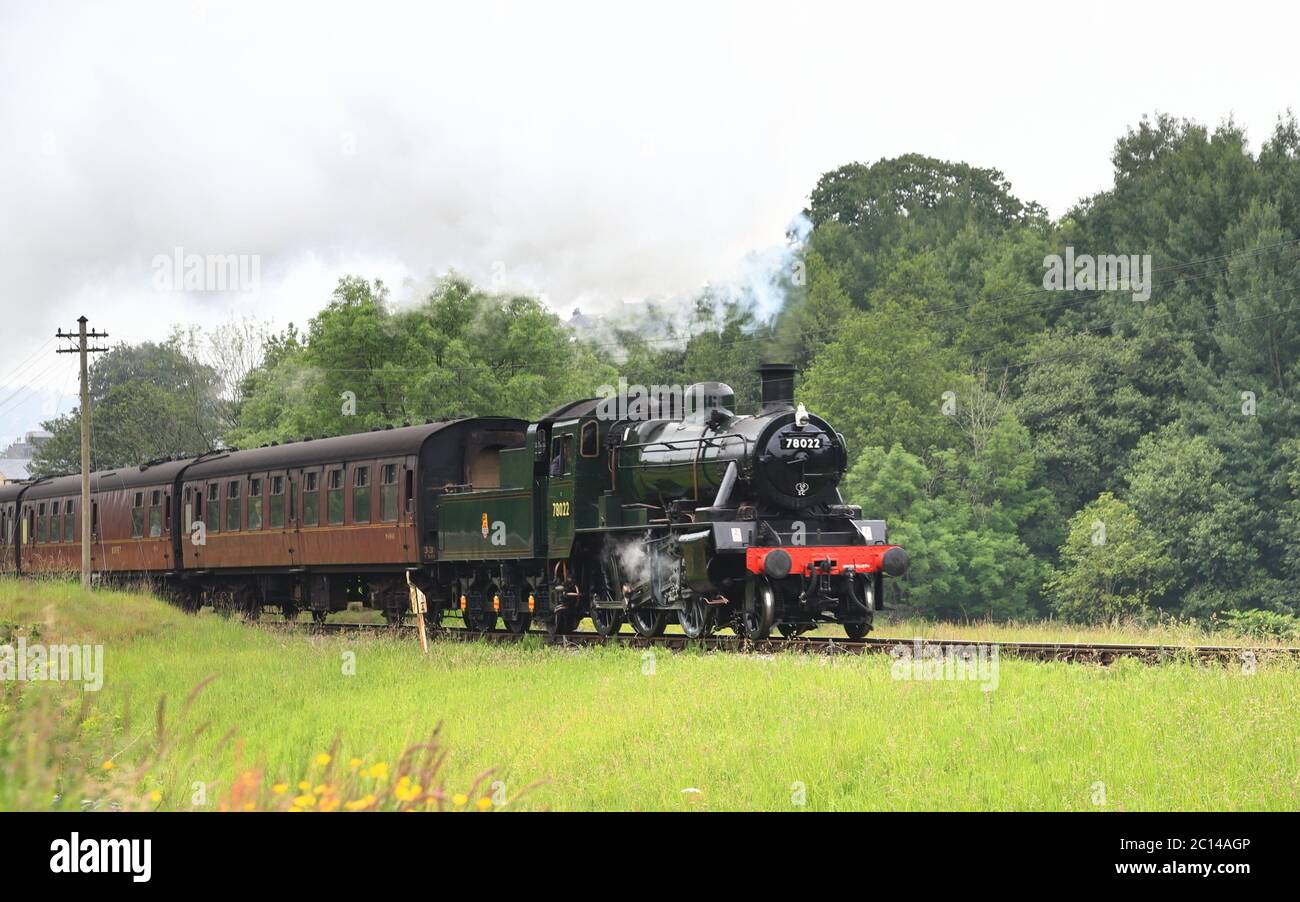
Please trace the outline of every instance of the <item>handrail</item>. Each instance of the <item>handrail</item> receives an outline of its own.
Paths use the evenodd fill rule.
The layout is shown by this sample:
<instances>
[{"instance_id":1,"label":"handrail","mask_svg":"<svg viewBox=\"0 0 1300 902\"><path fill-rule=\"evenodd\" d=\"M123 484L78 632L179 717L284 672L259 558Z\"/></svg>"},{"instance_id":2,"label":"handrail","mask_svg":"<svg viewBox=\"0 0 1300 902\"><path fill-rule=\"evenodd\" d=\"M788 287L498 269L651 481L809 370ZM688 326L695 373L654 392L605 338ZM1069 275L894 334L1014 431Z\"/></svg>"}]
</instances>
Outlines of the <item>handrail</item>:
<instances>
[{"instance_id":1,"label":"handrail","mask_svg":"<svg viewBox=\"0 0 1300 902\"><path fill-rule=\"evenodd\" d=\"M701 453L707 447L725 451L728 446L739 443L747 449L751 443L751 438L737 434L728 434L720 437L700 436L694 438L662 440L635 444L619 444L615 450L619 456L615 463L619 469L666 467L678 466L689 463L693 465L699 462ZM633 464L624 464L622 457L624 451L643 451L652 449L660 449L668 451L693 453L695 458L670 461L651 461L639 460Z\"/></svg>"}]
</instances>

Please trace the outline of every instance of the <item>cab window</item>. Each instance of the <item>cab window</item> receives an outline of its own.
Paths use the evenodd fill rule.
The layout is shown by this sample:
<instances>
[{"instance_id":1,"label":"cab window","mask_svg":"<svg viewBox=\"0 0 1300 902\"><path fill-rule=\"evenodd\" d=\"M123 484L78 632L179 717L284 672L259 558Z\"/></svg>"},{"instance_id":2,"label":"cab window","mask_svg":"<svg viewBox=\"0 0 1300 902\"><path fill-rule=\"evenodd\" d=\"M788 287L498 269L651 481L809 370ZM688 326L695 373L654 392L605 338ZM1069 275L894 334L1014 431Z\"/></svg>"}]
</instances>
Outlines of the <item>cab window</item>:
<instances>
[{"instance_id":1,"label":"cab window","mask_svg":"<svg viewBox=\"0 0 1300 902\"><path fill-rule=\"evenodd\" d=\"M573 435L563 435L553 437L552 444L550 470L550 476L569 475L572 471Z\"/></svg>"},{"instance_id":2,"label":"cab window","mask_svg":"<svg viewBox=\"0 0 1300 902\"><path fill-rule=\"evenodd\" d=\"M581 456L589 458L598 456L598 428L596 422L591 421L584 424L582 429L580 450Z\"/></svg>"}]
</instances>

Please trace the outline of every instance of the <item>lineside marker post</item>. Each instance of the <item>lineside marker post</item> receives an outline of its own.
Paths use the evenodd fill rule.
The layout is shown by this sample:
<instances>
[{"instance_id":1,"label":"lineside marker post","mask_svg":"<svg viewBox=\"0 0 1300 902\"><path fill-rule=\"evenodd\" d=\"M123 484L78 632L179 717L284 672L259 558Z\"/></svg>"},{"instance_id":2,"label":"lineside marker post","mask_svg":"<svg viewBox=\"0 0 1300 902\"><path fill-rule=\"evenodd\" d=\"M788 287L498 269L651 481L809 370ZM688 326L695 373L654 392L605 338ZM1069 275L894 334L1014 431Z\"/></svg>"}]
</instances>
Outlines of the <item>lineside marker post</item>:
<instances>
[{"instance_id":1,"label":"lineside marker post","mask_svg":"<svg viewBox=\"0 0 1300 902\"><path fill-rule=\"evenodd\" d=\"M412 583L409 570L406 577L409 589L411 609L416 616L418 625L422 653L428 656L428 646L424 615L427 611L427 599L424 593Z\"/></svg>"}]
</instances>

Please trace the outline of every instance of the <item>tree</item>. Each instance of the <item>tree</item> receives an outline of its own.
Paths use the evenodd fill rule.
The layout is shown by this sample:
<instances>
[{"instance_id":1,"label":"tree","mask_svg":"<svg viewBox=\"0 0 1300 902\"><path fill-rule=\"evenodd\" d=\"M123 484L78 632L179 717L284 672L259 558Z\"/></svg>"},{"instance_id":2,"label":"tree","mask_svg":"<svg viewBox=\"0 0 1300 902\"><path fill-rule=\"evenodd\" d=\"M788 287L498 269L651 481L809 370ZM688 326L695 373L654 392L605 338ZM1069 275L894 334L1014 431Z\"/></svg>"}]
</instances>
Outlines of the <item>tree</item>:
<instances>
[{"instance_id":1,"label":"tree","mask_svg":"<svg viewBox=\"0 0 1300 902\"><path fill-rule=\"evenodd\" d=\"M869 312L855 312L842 323L837 337L817 356L797 393L810 409L824 417L845 435L850 452L869 446L887 447L897 443L919 456L933 448L953 445L959 437L951 417L943 415L944 392L955 392L960 386L955 355L942 348L930 322L914 302L884 303Z\"/></svg>"},{"instance_id":2,"label":"tree","mask_svg":"<svg viewBox=\"0 0 1300 902\"><path fill-rule=\"evenodd\" d=\"M1093 623L1142 614L1164 593L1172 565L1155 535L1145 528L1132 508L1107 491L1077 512L1070 520L1067 539L1060 550L1061 565L1046 580L1045 592L1055 613L1066 619Z\"/></svg>"},{"instance_id":3,"label":"tree","mask_svg":"<svg viewBox=\"0 0 1300 902\"><path fill-rule=\"evenodd\" d=\"M1175 418L1182 366L1189 347L1160 334L1144 335L1129 339L1100 335L1081 335L1060 331L1045 335L1030 352L1029 366L1020 367L1015 412L1032 433L1037 456L1043 465L1047 484L1052 490L1062 511L1076 510L1105 490L1119 491L1119 475L1142 435Z\"/></svg>"},{"instance_id":4,"label":"tree","mask_svg":"<svg viewBox=\"0 0 1300 902\"><path fill-rule=\"evenodd\" d=\"M815 227L809 242L836 271L844 288L858 305L864 305L871 292L886 279L896 262L920 251L942 247L969 226L987 237L1017 225L1044 220L1043 208L1016 199L1002 172L910 154L866 165L856 162L824 174L813 189L807 214Z\"/></svg>"},{"instance_id":5,"label":"tree","mask_svg":"<svg viewBox=\"0 0 1300 902\"><path fill-rule=\"evenodd\" d=\"M88 375L92 433L91 459L94 470L134 466L159 457L196 455L215 446L221 439L219 378L214 370L188 356L180 336L175 334L164 343L146 342L135 346L119 344L100 357L93 358ZM36 453L30 470L35 475L80 471L80 407L70 413L41 425L53 435Z\"/></svg>"},{"instance_id":6,"label":"tree","mask_svg":"<svg viewBox=\"0 0 1300 902\"><path fill-rule=\"evenodd\" d=\"M418 307L391 310L384 285L350 276L340 280L329 303L311 322L301 338L295 331L267 339L264 365L247 377L248 391L232 441L242 446L322 434L335 435L436 417L486 415L537 417L562 402L596 395L599 386L617 380L613 369L591 345L577 339L535 298L486 294L458 276L442 279Z\"/></svg>"},{"instance_id":7,"label":"tree","mask_svg":"<svg viewBox=\"0 0 1300 902\"><path fill-rule=\"evenodd\" d=\"M1261 383L1280 392L1288 392L1295 386L1300 358L1300 255L1292 235L1281 227L1279 210L1274 204L1255 202L1229 231L1229 251L1237 255L1229 260L1227 274L1217 296L1220 321L1214 335L1229 370L1236 375Z\"/></svg>"},{"instance_id":8,"label":"tree","mask_svg":"<svg viewBox=\"0 0 1300 902\"><path fill-rule=\"evenodd\" d=\"M844 493L851 502L861 504L865 516L889 521L889 541L906 546L914 562L907 578L896 586L900 600L934 616L969 618L981 616L1014 617L1030 614L1037 605L1044 570L1025 540L1042 544L1054 511L1051 495L1037 480L1038 469L1027 432L1006 409L994 423L973 415L965 422L962 447L937 452L930 467L897 444L886 454L880 447L866 448L845 478Z\"/></svg>"},{"instance_id":9,"label":"tree","mask_svg":"<svg viewBox=\"0 0 1300 902\"><path fill-rule=\"evenodd\" d=\"M1230 485L1226 457L1204 437L1188 435L1182 424L1174 423L1142 438L1129 466L1127 500L1143 524L1157 537L1175 568L1169 584L1170 594L1162 603L1187 615L1202 616L1217 610L1259 606L1252 594L1264 575L1253 536L1260 524L1261 512Z\"/></svg>"}]
</instances>

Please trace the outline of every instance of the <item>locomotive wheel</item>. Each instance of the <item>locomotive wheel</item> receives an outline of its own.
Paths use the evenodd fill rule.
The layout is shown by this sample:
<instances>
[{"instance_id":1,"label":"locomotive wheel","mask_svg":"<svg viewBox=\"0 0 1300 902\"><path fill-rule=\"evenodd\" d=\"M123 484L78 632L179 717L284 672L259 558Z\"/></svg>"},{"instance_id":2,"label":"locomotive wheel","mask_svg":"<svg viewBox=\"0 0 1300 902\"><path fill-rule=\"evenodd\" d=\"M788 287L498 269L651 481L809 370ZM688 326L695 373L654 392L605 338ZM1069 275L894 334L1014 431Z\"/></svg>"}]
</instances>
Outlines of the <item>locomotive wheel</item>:
<instances>
[{"instance_id":1,"label":"locomotive wheel","mask_svg":"<svg viewBox=\"0 0 1300 902\"><path fill-rule=\"evenodd\" d=\"M527 632L531 623L531 615L526 613L522 613L511 616L506 614L502 619L508 632L515 634L519 634Z\"/></svg>"},{"instance_id":2,"label":"locomotive wheel","mask_svg":"<svg viewBox=\"0 0 1300 902\"><path fill-rule=\"evenodd\" d=\"M214 612L224 618L229 618L233 615L235 608L235 602L230 592L224 590L213 594L212 605Z\"/></svg>"},{"instance_id":3,"label":"locomotive wheel","mask_svg":"<svg viewBox=\"0 0 1300 902\"><path fill-rule=\"evenodd\" d=\"M466 629L479 632L490 632L496 629L498 617L497 613L493 611L481 612L473 612L466 610L464 617Z\"/></svg>"},{"instance_id":4,"label":"locomotive wheel","mask_svg":"<svg viewBox=\"0 0 1300 902\"><path fill-rule=\"evenodd\" d=\"M666 628L669 611L658 611L644 607L628 611L628 620L638 635L645 637L655 637L663 635Z\"/></svg>"},{"instance_id":5,"label":"locomotive wheel","mask_svg":"<svg viewBox=\"0 0 1300 902\"><path fill-rule=\"evenodd\" d=\"M842 624L847 637L851 640L862 640L870 631L872 626L870 622L857 622L855 623L846 623Z\"/></svg>"},{"instance_id":6,"label":"locomotive wheel","mask_svg":"<svg viewBox=\"0 0 1300 902\"><path fill-rule=\"evenodd\" d=\"M556 636L574 632L580 619L576 613L571 611L560 611L543 621L545 632L550 636Z\"/></svg>"},{"instance_id":7,"label":"locomotive wheel","mask_svg":"<svg viewBox=\"0 0 1300 902\"><path fill-rule=\"evenodd\" d=\"M704 599L697 595L693 595L685 601L685 607L677 612L677 617L683 632L688 638L695 639L706 637L712 633L716 624L716 611L715 606L708 604Z\"/></svg>"},{"instance_id":8,"label":"locomotive wheel","mask_svg":"<svg viewBox=\"0 0 1300 902\"><path fill-rule=\"evenodd\" d=\"M442 599L428 598L428 610L425 616L425 622L427 629L441 629L444 613L446 609Z\"/></svg>"},{"instance_id":9,"label":"locomotive wheel","mask_svg":"<svg viewBox=\"0 0 1300 902\"><path fill-rule=\"evenodd\" d=\"M312 619L314 623L319 625L325 623L329 612L327 609L312 609Z\"/></svg>"},{"instance_id":10,"label":"locomotive wheel","mask_svg":"<svg viewBox=\"0 0 1300 902\"><path fill-rule=\"evenodd\" d=\"M285 622L292 622L296 621L300 610L294 605L290 604L283 604L281 607L281 613Z\"/></svg>"},{"instance_id":11,"label":"locomotive wheel","mask_svg":"<svg viewBox=\"0 0 1300 902\"><path fill-rule=\"evenodd\" d=\"M616 609L592 607L590 616L596 632L603 636L612 636L619 632L624 621L624 616L621 610Z\"/></svg>"},{"instance_id":12,"label":"locomotive wheel","mask_svg":"<svg viewBox=\"0 0 1300 902\"><path fill-rule=\"evenodd\" d=\"M616 558L608 553L601 556L598 566L593 568L589 587L590 617L594 628L598 634L608 637L618 633L625 619L625 604L621 571ZM620 608L601 608L596 605L596 601L605 602L619 601L624 607Z\"/></svg>"},{"instance_id":13,"label":"locomotive wheel","mask_svg":"<svg viewBox=\"0 0 1300 902\"><path fill-rule=\"evenodd\" d=\"M805 623L780 623L775 626L781 636L788 639L792 639L814 628L815 624Z\"/></svg>"},{"instance_id":14,"label":"locomotive wheel","mask_svg":"<svg viewBox=\"0 0 1300 902\"><path fill-rule=\"evenodd\" d=\"M768 639L775 617L775 591L766 580L759 580L754 584L755 602L753 611L742 610L740 617L740 631L745 638L756 641Z\"/></svg>"}]
</instances>

